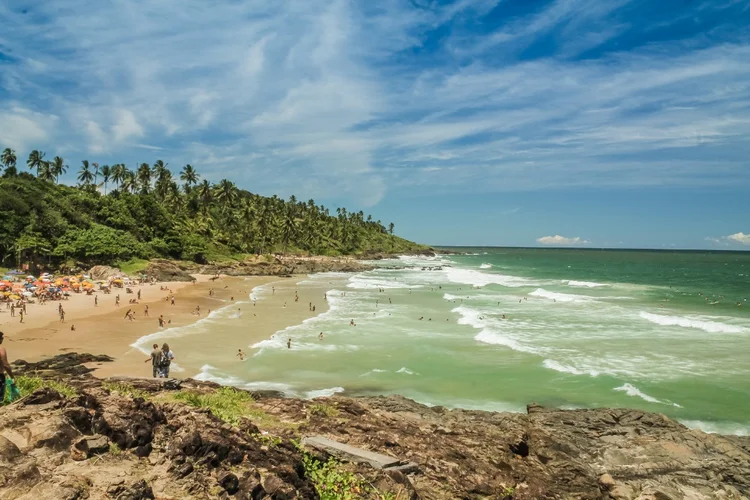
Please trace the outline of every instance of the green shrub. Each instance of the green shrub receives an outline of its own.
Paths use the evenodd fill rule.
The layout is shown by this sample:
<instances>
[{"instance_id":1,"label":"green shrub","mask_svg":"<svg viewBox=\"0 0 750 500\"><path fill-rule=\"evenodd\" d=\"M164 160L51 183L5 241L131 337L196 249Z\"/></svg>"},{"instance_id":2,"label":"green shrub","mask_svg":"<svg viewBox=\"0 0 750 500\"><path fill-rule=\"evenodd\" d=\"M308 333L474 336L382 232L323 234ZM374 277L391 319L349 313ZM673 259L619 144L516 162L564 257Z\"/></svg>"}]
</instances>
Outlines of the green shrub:
<instances>
[{"instance_id":1,"label":"green shrub","mask_svg":"<svg viewBox=\"0 0 750 500\"><path fill-rule=\"evenodd\" d=\"M370 488L358 475L343 468L339 462L335 460L324 462L319 461L308 454L303 453L303 464L306 476L313 482L321 500L353 500L362 498L369 492Z\"/></svg>"},{"instance_id":2,"label":"green shrub","mask_svg":"<svg viewBox=\"0 0 750 500\"><path fill-rule=\"evenodd\" d=\"M44 387L48 387L55 390L66 397L72 397L78 394L75 388L66 383L48 379L43 379L37 376L27 376L23 375L15 378L14 381L22 397L28 396L35 391ZM5 399L1 404L9 404L8 398L10 396L6 390Z\"/></svg>"},{"instance_id":3,"label":"green shrub","mask_svg":"<svg viewBox=\"0 0 750 500\"><path fill-rule=\"evenodd\" d=\"M311 415L318 415L326 417L335 417L339 415L339 410L335 407L331 405L325 404L313 404L308 407L308 413Z\"/></svg>"},{"instance_id":4,"label":"green shrub","mask_svg":"<svg viewBox=\"0 0 750 500\"><path fill-rule=\"evenodd\" d=\"M116 392L124 396L128 396L132 398L138 398L149 399L150 393L137 389L131 385L126 383L106 380L102 382L102 386L107 389L111 392Z\"/></svg>"},{"instance_id":5,"label":"green shrub","mask_svg":"<svg viewBox=\"0 0 750 500\"><path fill-rule=\"evenodd\" d=\"M241 417L252 414L253 412L249 405L255 401L249 393L229 387L223 387L212 393L200 393L192 391L181 391L173 396L177 400L196 407L209 409L215 416L228 423L236 425Z\"/></svg>"}]
</instances>

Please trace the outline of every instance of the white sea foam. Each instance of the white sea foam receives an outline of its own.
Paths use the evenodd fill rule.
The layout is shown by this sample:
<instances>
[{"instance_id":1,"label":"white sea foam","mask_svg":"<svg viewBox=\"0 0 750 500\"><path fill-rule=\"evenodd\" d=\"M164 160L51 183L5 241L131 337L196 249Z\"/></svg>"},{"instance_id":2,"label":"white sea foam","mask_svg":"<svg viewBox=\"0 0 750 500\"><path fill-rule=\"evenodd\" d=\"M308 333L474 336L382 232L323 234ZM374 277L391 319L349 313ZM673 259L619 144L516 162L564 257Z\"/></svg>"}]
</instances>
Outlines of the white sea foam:
<instances>
[{"instance_id":1,"label":"white sea foam","mask_svg":"<svg viewBox=\"0 0 750 500\"><path fill-rule=\"evenodd\" d=\"M255 381L257 382L252 382L243 384L242 388L253 391L262 390L269 390L278 391L288 395L296 395L296 394L291 385L277 382Z\"/></svg>"},{"instance_id":2,"label":"white sea foam","mask_svg":"<svg viewBox=\"0 0 750 500\"><path fill-rule=\"evenodd\" d=\"M613 390L618 391L625 392L628 396L638 397L648 402L661 404L670 405L681 408L681 405L674 403L670 401L662 401L646 394L641 391L636 387L626 382L625 384Z\"/></svg>"},{"instance_id":3,"label":"white sea foam","mask_svg":"<svg viewBox=\"0 0 750 500\"><path fill-rule=\"evenodd\" d=\"M411 370L405 367L403 367L396 371L396 373L401 373L409 375L419 375L417 374Z\"/></svg>"},{"instance_id":4,"label":"white sea foam","mask_svg":"<svg viewBox=\"0 0 750 500\"><path fill-rule=\"evenodd\" d=\"M375 374L382 373L386 373L387 371L388 370L378 369L376 368L360 375L362 377L369 376Z\"/></svg>"},{"instance_id":5,"label":"white sea foam","mask_svg":"<svg viewBox=\"0 0 750 500\"><path fill-rule=\"evenodd\" d=\"M414 285L394 280L389 280L375 276L371 276L360 274L350 277L347 287L357 289L399 289L420 288L423 286L415 283Z\"/></svg>"},{"instance_id":6,"label":"white sea foam","mask_svg":"<svg viewBox=\"0 0 750 500\"><path fill-rule=\"evenodd\" d=\"M344 392L344 387L335 387L329 388L309 391L305 393L305 399L312 399L320 397L329 397L335 394Z\"/></svg>"},{"instance_id":7,"label":"white sea foam","mask_svg":"<svg viewBox=\"0 0 750 500\"><path fill-rule=\"evenodd\" d=\"M448 280L454 283L457 283L480 287L492 284L497 284L506 287L514 288L528 286L537 286L538 283L525 278L491 273L486 273L476 270L456 268L448 268L443 270Z\"/></svg>"},{"instance_id":8,"label":"white sea foam","mask_svg":"<svg viewBox=\"0 0 750 500\"><path fill-rule=\"evenodd\" d=\"M220 372L218 368L208 364L201 366L200 372L193 377L196 380L214 382L223 385L239 386L244 382L240 379Z\"/></svg>"},{"instance_id":9,"label":"white sea foam","mask_svg":"<svg viewBox=\"0 0 750 500\"><path fill-rule=\"evenodd\" d=\"M628 383L614 389L616 391L625 392L628 396L639 397L647 402L656 403L662 403L661 401L640 391L638 388Z\"/></svg>"},{"instance_id":10,"label":"white sea foam","mask_svg":"<svg viewBox=\"0 0 750 500\"><path fill-rule=\"evenodd\" d=\"M542 288L539 288L528 294L531 296L553 300L557 302L582 302L594 300L596 299L593 297L582 295L560 293L548 291Z\"/></svg>"},{"instance_id":11,"label":"white sea foam","mask_svg":"<svg viewBox=\"0 0 750 500\"><path fill-rule=\"evenodd\" d=\"M711 333L743 333L747 330L739 326L724 323L716 321L710 321L680 316L673 316L649 313L647 312L640 312L639 316L647 321L664 326L677 326L687 328L699 329Z\"/></svg>"},{"instance_id":12,"label":"white sea foam","mask_svg":"<svg viewBox=\"0 0 750 500\"><path fill-rule=\"evenodd\" d=\"M483 263L480 265L480 269L488 269L492 268L492 264L487 263Z\"/></svg>"},{"instance_id":13,"label":"white sea foam","mask_svg":"<svg viewBox=\"0 0 750 500\"><path fill-rule=\"evenodd\" d=\"M750 427L749 425L732 422L712 422L696 420L684 420L680 419L679 422L692 429L697 429L707 433L727 435L750 436Z\"/></svg>"},{"instance_id":14,"label":"white sea foam","mask_svg":"<svg viewBox=\"0 0 750 500\"><path fill-rule=\"evenodd\" d=\"M564 373L568 373L576 375L589 375L596 378L599 374L599 372L595 370L582 370L573 366L567 364L561 363L551 359L546 359L542 362L544 367L550 369L560 372Z\"/></svg>"},{"instance_id":15,"label":"white sea foam","mask_svg":"<svg viewBox=\"0 0 750 500\"><path fill-rule=\"evenodd\" d=\"M601 283L593 282L582 281L572 280L562 280L563 283L569 285L567 286L576 287L595 288L602 287L606 287L610 285Z\"/></svg>"}]
</instances>

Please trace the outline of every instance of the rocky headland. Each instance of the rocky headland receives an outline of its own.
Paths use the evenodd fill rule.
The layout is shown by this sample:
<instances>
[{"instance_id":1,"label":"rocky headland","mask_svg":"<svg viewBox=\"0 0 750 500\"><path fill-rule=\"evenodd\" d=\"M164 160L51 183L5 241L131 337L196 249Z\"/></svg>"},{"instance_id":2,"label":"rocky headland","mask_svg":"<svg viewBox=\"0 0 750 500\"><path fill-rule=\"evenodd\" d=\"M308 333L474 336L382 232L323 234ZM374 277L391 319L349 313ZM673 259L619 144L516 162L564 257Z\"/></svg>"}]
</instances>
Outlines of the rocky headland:
<instances>
[{"instance_id":1,"label":"rocky headland","mask_svg":"<svg viewBox=\"0 0 750 500\"><path fill-rule=\"evenodd\" d=\"M750 493L750 437L712 435L687 428L663 415L624 409L558 410L529 405L527 413L501 413L427 407L401 397L336 397L307 400L288 398L273 392L248 393L192 380L96 379L90 371L109 358L69 353L37 364L19 362L16 367L33 386L20 401L0 408L0 498L5 499L143 499L147 498L304 499L364 498L369 499L746 499ZM302 445L304 437L320 436L389 457L408 466L377 469L365 463L329 460L329 453Z\"/></svg>"}]
</instances>

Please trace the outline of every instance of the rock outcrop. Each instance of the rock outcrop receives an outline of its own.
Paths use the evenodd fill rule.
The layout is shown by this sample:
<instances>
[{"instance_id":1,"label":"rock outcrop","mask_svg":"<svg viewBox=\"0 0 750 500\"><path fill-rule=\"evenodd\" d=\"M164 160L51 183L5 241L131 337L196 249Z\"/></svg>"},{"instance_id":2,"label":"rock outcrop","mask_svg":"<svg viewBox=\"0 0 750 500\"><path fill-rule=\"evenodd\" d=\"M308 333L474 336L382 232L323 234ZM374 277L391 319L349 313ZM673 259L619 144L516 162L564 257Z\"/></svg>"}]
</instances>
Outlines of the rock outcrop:
<instances>
[{"instance_id":1,"label":"rock outcrop","mask_svg":"<svg viewBox=\"0 0 750 500\"><path fill-rule=\"evenodd\" d=\"M103 382L83 372L65 377L79 392L69 399L46 387L13 405L0 408L0 498L178 498L311 499L320 498L305 470L302 453L295 445L302 437L316 435L416 464L406 474L396 470L375 470L365 464L347 466L389 498L442 500L477 499L747 499L750 495L750 437L713 435L691 430L663 415L624 409L558 410L529 405L526 413L499 413L424 406L399 396L350 398L338 396L311 401L282 397L277 393L254 393L253 411L231 426L207 411L175 400L174 391L211 392L220 386L192 380L119 379ZM326 460L325 454L309 449L318 459ZM65 361L45 366L70 364L72 354ZM18 370L37 368L27 364Z\"/></svg>"},{"instance_id":2,"label":"rock outcrop","mask_svg":"<svg viewBox=\"0 0 750 500\"><path fill-rule=\"evenodd\" d=\"M117 268L109 266L103 265L97 265L88 270L87 274L94 280L107 280L111 278L124 276L121 270Z\"/></svg>"},{"instance_id":3,"label":"rock outcrop","mask_svg":"<svg viewBox=\"0 0 750 500\"><path fill-rule=\"evenodd\" d=\"M296 274L307 274L323 272L359 272L369 270L373 267L350 257L333 257L315 256L305 257L264 255L266 256L250 257L242 261L238 261L200 266L198 270L200 274L237 276L290 276Z\"/></svg>"},{"instance_id":4,"label":"rock outcrop","mask_svg":"<svg viewBox=\"0 0 750 500\"><path fill-rule=\"evenodd\" d=\"M150 261L143 273L149 278L162 282L190 282L195 280L184 266L180 266L177 262L163 259L156 259Z\"/></svg>"}]
</instances>

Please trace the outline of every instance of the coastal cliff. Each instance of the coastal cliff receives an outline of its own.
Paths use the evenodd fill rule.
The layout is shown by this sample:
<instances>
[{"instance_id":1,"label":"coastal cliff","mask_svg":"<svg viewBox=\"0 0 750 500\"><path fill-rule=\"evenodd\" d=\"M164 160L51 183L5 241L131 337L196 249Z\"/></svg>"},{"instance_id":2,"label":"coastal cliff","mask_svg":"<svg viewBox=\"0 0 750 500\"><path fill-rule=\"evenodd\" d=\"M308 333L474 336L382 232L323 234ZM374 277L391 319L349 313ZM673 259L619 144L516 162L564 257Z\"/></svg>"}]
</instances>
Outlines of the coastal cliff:
<instances>
[{"instance_id":1,"label":"coastal cliff","mask_svg":"<svg viewBox=\"0 0 750 500\"><path fill-rule=\"evenodd\" d=\"M526 414L485 412L425 406L399 396L319 398L314 401L288 398L273 392L246 392L192 380L98 379L91 375L91 364L107 362L108 358L70 353L35 364L19 362L15 367L36 383L22 400L0 408L0 498L115 498L119 499L172 498L304 499L327 498L406 499L656 499L747 498L750 493L750 437L712 435L688 429L663 415L624 409L559 410L530 405ZM377 470L365 464L330 461L327 453L299 445L303 437L319 436L396 458L417 466L408 470Z\"/></svg>"}]
</instances>

